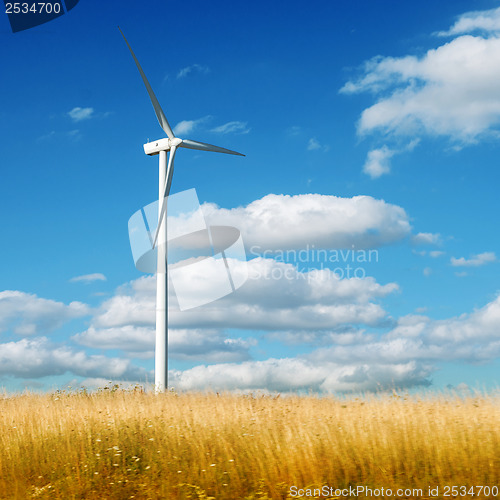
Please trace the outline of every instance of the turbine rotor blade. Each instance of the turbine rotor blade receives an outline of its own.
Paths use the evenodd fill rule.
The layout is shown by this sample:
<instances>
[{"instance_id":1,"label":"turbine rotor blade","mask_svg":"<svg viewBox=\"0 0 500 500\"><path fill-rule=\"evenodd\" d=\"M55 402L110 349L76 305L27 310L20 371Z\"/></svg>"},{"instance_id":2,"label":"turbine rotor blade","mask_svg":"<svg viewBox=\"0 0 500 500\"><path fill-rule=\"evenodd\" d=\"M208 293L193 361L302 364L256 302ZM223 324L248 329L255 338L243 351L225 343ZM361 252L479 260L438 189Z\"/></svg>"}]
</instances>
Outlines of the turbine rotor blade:
<instances>
[{"instance_id":1,"label":"turbine rotor blade","mask_svg":"<svg viewBox=\"0 0 500 500\"><path fill-rule=\"evenodd\" d=\"M130 51L142 78L145 85L148 93L156 114L158 121L161 127L165 132L170 139L176 138L159 103L154 93L152 88L149 83L143 70L131 47L121 29L118 27Z\"/></svg>"},{"instance_id":2,"label":"turbine rotor blade","mask_svg":"<svg viewBox=\"0 0 500 500\"><path fill-rule=\"evenodd\" d=\"M174 157L176 152L177 146L172 146L170 150L169 159L167 169L167 174L166 176L162 199L158 201L161 203L161 208L159 212L158 224L157 226L153 243L153 250L156 246L159 234L160 228L166 213L167 205L167 199L169 194L172 181L173 173L173 167Z\"/></svg>"},{"instance_id":3,"label":"turbine rotor blade","mask_svg":"<svg viewBox=\"0 0 500 500\"><path fill-rule=\"evenodd\" d=\"M196 141L185 139L181 142L180 147L184 147L189 149L205 151L209 151L235 155L244 156L246 155L230 150L212 145Z\"/></svg>"}]
</instances>

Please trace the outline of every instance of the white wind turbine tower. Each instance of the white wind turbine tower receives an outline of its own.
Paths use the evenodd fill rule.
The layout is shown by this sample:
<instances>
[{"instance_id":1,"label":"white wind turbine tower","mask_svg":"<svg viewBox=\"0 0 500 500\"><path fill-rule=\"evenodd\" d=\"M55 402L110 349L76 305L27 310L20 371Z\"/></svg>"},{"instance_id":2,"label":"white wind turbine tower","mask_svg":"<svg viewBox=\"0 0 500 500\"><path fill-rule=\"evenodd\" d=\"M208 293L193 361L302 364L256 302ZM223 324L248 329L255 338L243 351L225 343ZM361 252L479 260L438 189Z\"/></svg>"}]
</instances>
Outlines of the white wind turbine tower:
<instances>
[{"instance_id":1,"label":"white wind turbine tower","mask_svg":"<svg viewBox=\"0 0 500 500\"><path fill-rule=\"evenodd\" d=\"M120 32L125 40L143 80L152 103L159 123L167 137L143 145L145 153L150 156L159 155L159 202L158 223L153 243L153 248L157 247L157 280L156 313L155 371L155 391L160 392L165 392L168 386L168 295L167 240L166 216L167 200L172 182L174 159L177 148L182 147L190 149L223 153L244 156L240 153L208 144L187 139L180 139L175 136L153 91L132 49L120 28ZM167 151L170 151L168 159L167 164Z\"/></svg>"}]
</instances>

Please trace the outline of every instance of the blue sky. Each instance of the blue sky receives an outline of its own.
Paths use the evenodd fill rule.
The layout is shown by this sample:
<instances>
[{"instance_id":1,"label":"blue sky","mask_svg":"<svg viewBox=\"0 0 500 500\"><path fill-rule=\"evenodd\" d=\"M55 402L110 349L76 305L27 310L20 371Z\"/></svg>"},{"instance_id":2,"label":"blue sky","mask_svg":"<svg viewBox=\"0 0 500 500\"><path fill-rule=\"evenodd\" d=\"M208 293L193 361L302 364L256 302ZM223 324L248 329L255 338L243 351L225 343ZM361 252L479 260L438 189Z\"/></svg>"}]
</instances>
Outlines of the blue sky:
<instances>
[{"instance_id":1,"label":"blue sky","mask_svg":"<svg viewBox=\"0 0 500 500\"><path fill-rule=\"evenodd\" d=\"M181 6L153 0L141 5L82 0L72 11L49 23L13 35L5 14L0 16L1 57L0 130L2 260L0 264L0 385L11 391L101 385L110 380L135 382L153 379L155 278L135 270L127 232L128 217L157 198L157 159L144 156L143 143L163 137L142 82L116 25L124 30L170 122L181 137L203 141L246 153L245 158L183 150L177 154L172 193L195 187L208 222L239 227L247 249L249 280L231 296L189 311L171 310L170 381L177 388L343 391L373 390L390 385L407 389L498 386L500 342L498 157L500 153L500 5L497 1L347 2L194 2ZM324 249L330 257L354 247L355 255L374 250L378 259L361 263L358 279L345 276L346 262L297 262L280 256L305 249Z\"/></svg>"}]
</instances>

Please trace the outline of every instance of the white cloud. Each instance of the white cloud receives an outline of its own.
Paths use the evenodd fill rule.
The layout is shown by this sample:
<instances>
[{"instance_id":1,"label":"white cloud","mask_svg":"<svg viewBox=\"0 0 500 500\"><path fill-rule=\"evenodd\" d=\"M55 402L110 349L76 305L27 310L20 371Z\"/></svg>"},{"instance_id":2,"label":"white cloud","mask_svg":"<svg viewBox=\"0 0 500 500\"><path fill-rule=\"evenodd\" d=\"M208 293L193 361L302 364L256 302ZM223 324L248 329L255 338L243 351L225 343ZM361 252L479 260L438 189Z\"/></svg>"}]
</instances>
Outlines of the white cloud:
<instances>
[{"instance_id":1,"label":"white cloud","mask_svg":"<svg viewBox=\"0 0 500 500\"><path fill-rule=\"evenodd\" d=\"M78 107L76 107L67 113L74 122L78 122L89 119L91 118L94 112L94 109L90 107L84 108Z\"/></svg>"},{"instance_id":2,"label":"white cloud","mask_svg":"<svg viewBox=\"0 0 500 500\"><path fill-rule=\"evenodd\" d=\"M497 63L500 57L500 7L487 11L470 12L461 16L450 30L438 33L445 36L455 36L452 40L426 52L420 56L410 54L401 57L377 56L365 62L360 76L347 82L339 92L348 94L366 92L373 94L374 102L362 112L357 127L359 135L377 134L387 144L373 149L366 161L364 171L374 178L388 172L391 153L395 148L391 143L397 144L406 138L439 137L447 138L455 150L487 138L500 136L500 67ZM466 34L479 31L482 36Z\"/></svg>"},{"instance_id":3,"label":"white cloud","mask_svg":"<svg viewBox=\"0 0 500 500\"><path fill-rule=\"evenodd\" d=\"M389 161L395 153L395 151L390 149L385 145L381 148L369 151L366 161L363 167L363 172L370 176L372 179L377 178L381 176L390 172L390 166Z\"/></svg>"},{"instance_id":4,"label":"white cloud","mask_svg":"<svg viewBox=\"0 0 500 500\"><path fill-rule=\"evenodd\" d=\"M500 8L481 11L473 11L462 14L448 31L442 31L437 34L440 36L450 36L463 34L478 31L491 32L495 33L500 31Z\"/></svg>"},{"instance_id":5,"label":"white cloud","mask_svg":"<svg viewBox=\"0 0 500 500\"><path fill-rule=\"evenodd\" d=\"M421 232L412 236L411 240L413 244L418 245L437 245L441 243L442 239L440 233L427 233ZM435 254L433 256L434 257L438 256L443 252L430 252Z\"/></svg>"},{"instance_id":6,"label":"white cloud","mask_svg":"<svg viewBox=\"0 0 500 500\"><path fill-rule=\"evenodd\" d=\"M219 342L223 337L216 334L212 339L201 331L197 332L183 331L173 343L186 346L191 342L196 346L193 352L185 352L186 359L197 359L196 348L201 359L203 349L209 348L208 362L217 361L214 365L202 365L183 371L171 370L170 381L177 389L190 390L210 388L216 390L226 389L283 391L304 390L327 391L352 391L375 390L393 387L399 388L430 385L429 378L438 363L445 361L456 361L472 363L484 363L495 359L500 353L500 296L486 306L471 313L448 319L436 321L424 316L410 315L399 319L397 326L387 334L378 339L354 330L341 335L327 334L333 345L321 347L308 354L294 358L236 361L243 359L249 342L236 340L236 349L231 351L231 341ZM88 354L65 347L54 346L45 338L0 344L0 375L34 378L71 372L78 376L100 379L102 383L112 380L143 380L147 372L133 366L128 360ZM114 337L114 344L104 345L102 338L94 332L87 339L93 347L115 347L120 340L119 334ZM122 343L137 340L138 336L122 337ZM314 342L315 338L303 338L307 342ZM150 333L148 343L152 344L152 334ZM230 347L224 352L224 343ZM210 349L211 340L215 349Z\"/></svg>"},{"instance_id":7,"label":"white cloud","mask_svg":"<svg viewBox=\"0 0 500 500\"><path fill-rule=\"evenodd\" d=\"M249 360L239 363L229 362L231 356L218 358L218 353L203 361L216 364L199 366L183 371L170 371L171 384L180 389L222 389L291 391L296 390L343 391L375 390L387 387L410 387L430 384L429 377L441 361L456 361L474 363L491 361L500 354L500 297L482 308L459 317L436 321L422 315L410 315L399 319L395 328L379 338L355 328L338 331L317 331L317 324L311 323L300 328L267 333L269 339L289 344L306 343L323 346L306 355L295 358L268 359L261 361ZM288 298L295 310L303 297L306 306L311 300L307 286L294 284L290 292L284 293L281 283L266 290L261 283L256 283L256 290L249 289L245 297L238 298L236 293L222 306L210 312L224 318L224 309L252 321L252 316L261 314L264 306L278 313L277 325L282 326L279 312ZM347 303L353 303L367 283L357 284L358 290L349 288L355 284L345 281L347 289L344 298ZM315 283L313 288L318 294L317 302L325 308L328 304L328 291ZM372 280L370 285L376 289L360 300L369 300L389 293L390 289L383 290ZM149 287L154 294L154 280L142 280L138 287L142 294ZM199 330L200 337L194 335L194 343L200 350L204 349L203 331ZM334 290L329 300L336 303L343 303L339 290ZM300 312L292 319L300 324ZM215 335L216 345L224 337ZM246 310L237 309L243 303L248 306ZM185 337L190 338L190 330L184 330ZM246 326L237 323L235 327L242 328ZM260 302L257 291L261 293Z\"/></svg>"},{"instance_id":8,"label":"white cloud","mask_svg":"<svg viewBox=\"0 0 500 500\"><path fill-rule=\"evenodd\" d=\"M496 130L500 122L500 89L497 83L500 77L500 68L496 63L500 55L500 39L475 37L467 35L455 39L435 49L429 50L423 57L407 56L399 58L387 57L378 57L365 64L364 75L359 80L348 82L341 90L346 93L363 92L383 93L377 102L363 111L358 126L359 133L363 134L378 131L395 136L416 136L420 135L445 136L460 144L473 142L492 130Z\"/></svg>"},{"instance_id":9,"label":"white cloud","mask_svg":"<svg viewBox=\"0 0 500 500\"><path fill-rule=\"evenodd\" d=\"M91 377L99 377L127 379L144 379L146 372L141 368L132 365L129 360L118 358L113 358L102 355L89 355L82 351L76 351L66 346L59 346L52 343L45 337L38 337L33 339L23 339L16 342L9 342L0 344L0 375L34 378L72 373L78 376Z\"/></svg>"},{"instance_id":10,"label":"white cloud","mask_svg":"<svg viewBox=\"0 0 500 500\"><path fill-rule=\"evenodd\" d=\"M105 281L107 280L106 276L101 273L93 273L91 274L83 275L74 277L70 279L70 282L82 282L85 284L89 284L95 281Z\"/></svg>"},{"instance_id":11,"label":"white cloud","mask_svg":"<svg viewBox=\"0 0 500 500\"><path fill-rule=\"evenodd\" d=\"M368 152L366 161L363 167L363 172L368 175L373 179L375 179L389 173L391 169L390 161L392 157L408 151L412 151L419 142L419 139L414 139L404 147L397 149L392 149L385 145L380 148L374 149Z\"/></svg>"},{"instance_id":12,"label":"white cloud","mask_svg":"<svg viewBox=\"0 0 500 500\"><path fill-rule=\"evenodd\" d=\"M330 331L332 332L306 330L302 331L277 331L266 334L266 339L282 342L287 345L298 345L303 344L316 346L333 345L331 344L344 345L358 344L372 342L376 336L367 333L363 330L357 330L353 328L339 328L338 331Z\"/></svg>"},{"instance_id":13,"label":"white cloud","mask_svg":"<svg viewBox=\"0 0 500 500\"><path fill-rule=\"evenodd\" d=\"M215 330L181 329L169 328L169 358L187 361L200 360L207 362L238 362L250 359L249 348L255 343L251 340L229 338L220 331ZM138 327L131 325L126 325L121 327L107 328L96 328L92 326L88 330L74 336L73 340L79 344L92 348L110 350L123 350L131 357L137 357L145 359L152 358L154 354L155 331L154 327Z\"/></svg>"},{"instance_id":14,"label":"white cloud","mask_svg":"<svg viewBox=\"0 0 500 500\"><path fill-rule=\"evenodd\" d=\"M370 364L356 364L344 365L334 362L333 358L319 362L311 357L295 358L270 359L263 361L252 361L236 364L201 365L185 371L172 371L170 375L172 384L176 388L182 390L195 390L210 388L214 390L263 390L284 392L300 390L308 390L329 392L338 391L356 391L375 390L392 387L410 387L416 385L429 385L427 378L432 369L414 362L385 364L381 362Z\"/></svg>"},{"instance_id":15,"label":"white cloud","mask_svg":"<svg viewBox=\"0 0 500 500\"><path fill-rule=\"evenodd\" d=\"M428 317L412 315L403 317L398 320L398 326L388 334L387 338L391 339L408 337L418 339L420 343L418 349L410 350L409 355L446 360L459 360L475 362L495 359L500 353L500 295L493 301L469 314L463 314L457 317L443 320L432 320Z\"/></svg>"},{"instance_id":16,"label":"white cloud","mask_svg":"<svg viewBox=\"0 0 500 500\"><path fill-rule=\"evenodd\" d=\"M247 266L249 279L238 291L210 304L187 311L179 311L176 306L174 287L170 286L169 311L170 326L175 329L200 328L232 328L262 330L306 330L329 329L346 324L378 324L386 319L386 312L375 301L397 291L399 287L394 283L380 285L372 277L340 279L336 273L328 269L299 272L294 265L256 257L247 263L236 261L230 263L233 274L243 272L243 267ZM105 301L93 319L92 326L97 329L153 327L155 319L155 277L143 277L118 290L115 296ZM185 278L193 287L192 294L205 293L204 288L211 288L212 282L204 276L186 274Z\"/></svg>"},{"instance_id":17,"label":"white cloud","mask_svg":"<svg viewBox=\"0 0 500 500\"><path fill-rule=\"evenodd\" d=\"M211 132L223 134L235 133L238 134L245 134L249 132L248 123L240 121L231 121L219 126L212 129Z\"/></svg>"},{"instance_id":18,"label":"white cloud","mask_svg":"<svg viewBox=\"0 0 500 500\"><path fill-rule=\"evenodd\" d=\"M19 335L33 335L41 333L47 333L57 329L73 319L85 316L90 313L90 308L86 305L80 302L72 302L67 305L63 303L48 299L40 298L33 294L28 294L23 292L7 290L0 292L0 333L9 330Z\"/></svg>"},{"instance_id":19,"label":"white cloud","mask_svg":"<svg viewBox=\"0 0 500 500\"><path fill-rule=\"evenodd\" d=\"M429 267L425 267L427 268L424 268L423 272L424 276L428 277L429 276L432 274L432 269Z\"/></svg>"},{"instance_id":20,"label":"white cloud","mask_svg":"<svg viewBox=\"0 0 500 500\"><path fill-rule=\"evenodd\" d=\"M180 122L175 126L173 130L175 135L183 135L188 134L197 128L202 124L205 123L211 119L211 115L207 115L207 116L200 118L196 120L184 120Z\"/></svg>"},{"instance_id":21,"label":"white cloud","mask_svg":"<svg viewBox=\"0 0 500 500\"><path fill-rule=\"evenodd\" d=\"M355 196L351 198L342 198L328 195L310 194L290 196L270 194L245 206L231 209L220 208L213 204L204 204L202 208L208 222L213 225L227 225L236 227L241 230L247 249L257 245L261 250L272 249L276 250L299 249L314 246L318 248L371 248L401 240L408 236L411 228L408 216L403 208L366 196Z\"/></svg>"},{"instance_id":22,"label":"white cloud","mask_svg":"<svg viewBox=\"0 0 500 500\"><path fill-rule=\"evenodd\" d=\"M207 67L202 65L196 64L192 64L192 65L185 67L178 71L177 76L176 74L177 79L185 78L186 77L191 74L196 72L202 74L208 74L211 70Z\"/></svg>"},{"instance_id":23,"label":"white cloud","mask_svg":"<svg viewBox=\"0 0 500 500\"><path fill-rule=\"evenodd\" d=\"M312 344L320 347L307 354L296 357L271 358L259 361L250 359L250 347L257 344L255 339L230 339L218 330L171 329L171 352L179 359L216 364L199 366L183 371L173 370L169 373L171 384L178 389L223 389L281 391L357 391L424 386L431 384L430 377L440 362L488 363L500 355L500 295L487 305L470 313L443 320L435 320L416 314L400 318L394 328L382 336L349 327L337 330L314 331L314 324L301 329L266 333L270 339L288 344ZM93 380L103 387L110 380L144 381L147 376L152 381L151 373L133 365L129 359L88 354L70 347L53 344L45 336L0 344L0 375L30 379L67 373L86 378L85 386ZM310 295L315 291L319 297L318 302L325 307L330 303L362 304L390 293L394 287L383 287L371 279L357 284L346 279L341 290L329 283L333 297L329 297L325 282L316 282L311 288L294 283L288 293L282 282L267 289L258 286L239 299L234 295L224 308L229 310L240 303L263 306L273 296L275 302L268 305L270 309L280 309L286 301L285 295L289 293L292 306L303 294L306 305L315 299ZM114 318L123 326L94 326L73 338L84 345L99 349L125 349L128 356L141 355L145 358L152 357L154 314L148 326L123 325L127 318ZM122 297L128 290L137 303L154 302L154 278L142 278L119 290ZM248 319L259 311L251 306L245 314ZM259 289L263 298L256 297ZM98 315L92 321L97 325ZM217 313L223 314L222 306Z\"/></svg>"},{"instance_id":24,"label":"white cloud","mask_svg":"<svg viewBox=\"0 0 500 500\"><path fill-rule=\"evenodd\" d=\"M462 257L458 258L452 257L450 261L452 266L459 267L467 266L468 267L476 267L484 265L491 263L496 262L497 258L494 252L485 252L480 254L474 255L469 259Z\"/></svg>"}]
</instances>

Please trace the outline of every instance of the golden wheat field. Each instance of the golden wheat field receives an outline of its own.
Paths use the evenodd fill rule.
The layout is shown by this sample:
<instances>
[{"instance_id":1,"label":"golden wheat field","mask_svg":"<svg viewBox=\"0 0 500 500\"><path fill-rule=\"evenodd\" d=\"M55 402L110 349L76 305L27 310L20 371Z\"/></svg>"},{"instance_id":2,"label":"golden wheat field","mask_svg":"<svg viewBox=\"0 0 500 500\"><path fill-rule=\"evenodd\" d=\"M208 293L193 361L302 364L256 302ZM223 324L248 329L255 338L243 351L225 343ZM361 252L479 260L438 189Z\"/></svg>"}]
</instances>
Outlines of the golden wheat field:
<instances>
[{"instance_id":1,"label":"golden wheat field","mask_svg":"<svg viewBox=\"0 0 500 500\"><path fill-rule=\"evenodd\" d=\"M390 489L394 498L446 498L444 487L469 487L467 498L486 498L497 490L470 491L470 487L500 485L500 398L496 396L408 396L400 395L337 399L332 397L296 396L281 397L201 393L155 395L141 391L103 390L95 393L26 394L0 398L0 498L112 499L225 499L346 498L360 485L366 487L356 498L375 498L376 488ZM438 496L429 496L429 487L439 486ZM423 490L403 493L396 497L397 488Z\"/></svg>"}]
</instances>

